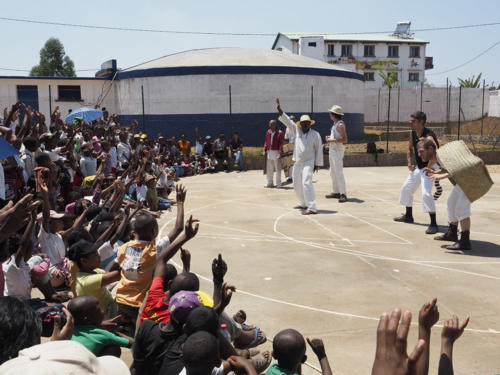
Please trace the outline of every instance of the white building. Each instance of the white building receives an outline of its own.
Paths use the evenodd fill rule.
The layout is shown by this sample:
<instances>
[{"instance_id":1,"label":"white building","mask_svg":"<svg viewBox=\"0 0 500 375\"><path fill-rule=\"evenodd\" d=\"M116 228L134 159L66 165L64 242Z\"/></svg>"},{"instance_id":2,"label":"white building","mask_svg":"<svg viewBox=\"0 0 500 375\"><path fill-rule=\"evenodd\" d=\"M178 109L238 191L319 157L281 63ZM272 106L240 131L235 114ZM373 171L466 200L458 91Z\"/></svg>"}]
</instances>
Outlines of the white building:
<instances>
[{"instance_id":1,"label":"white building","mask_svg":"<svg viewBox=\"0 0 500 375\"><path fill-rule=\"evenodd\" d=\"M300 33L278 33L272 47L275 50L288 50L296 54L314 58L332 64L338 64L344 68L364 74L365 80L365 87L370 88L384 87L384 81L379 72L396 75L401 88L410 88L421 85L425 78L425 70L433 68L432 57L426 57L426 46L429 42L414 38L409 32L410 22L400 22L394 33L390 35L376 34L322 34Z\"/></svg>"}]
</instances>

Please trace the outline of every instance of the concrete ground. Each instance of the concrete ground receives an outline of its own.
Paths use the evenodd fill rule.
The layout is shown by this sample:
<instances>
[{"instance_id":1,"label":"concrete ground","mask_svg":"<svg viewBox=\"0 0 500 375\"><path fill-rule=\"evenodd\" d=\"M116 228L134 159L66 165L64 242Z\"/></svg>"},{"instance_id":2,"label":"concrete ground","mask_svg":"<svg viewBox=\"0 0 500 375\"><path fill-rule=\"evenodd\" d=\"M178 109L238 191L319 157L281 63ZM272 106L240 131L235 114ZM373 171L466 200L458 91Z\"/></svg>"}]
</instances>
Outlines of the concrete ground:
<instances>
[{"instance_id":1,"label":"concrete ground","mask_svg":"<svg viewBox=\"0 0 500 375\"><path fill-rule=\"evenodd\" d=\"M270 339L282 329L293 327L305 336L323 338L333 371L337 374L369 374L374 357L376 329L379 315L396 307L411 310L416 323L421 304L435 296L439 299L440 321L432 333L430 373L437 373L440 345L441 323L455 313L461 318L472 316L467 331L456 343L454 356L455 374L491 374L500 371L500 299L498 289L500 278L500 235L498 224L500 217L500 172L497 168L491 176L496 183L487 195L472 205L472 234L473 250L467 253L451 252L441 248L442 243L424 234L429 219L420 209L420 189L415 196L415 224L396 223L391 218L403 212L398 203L399 190L407 175L407 168L401 167L345 168L349 202L342 204L323 197L331 190L328 170L321 170L314 178L319 215L305 217L292 208L297 202L291 184L282 189L264 189L265 178L260 171L196 176L180 180L188 188L186 212L201 220L199 235L186 246L192 252L192 271L200 275L202 289L211 292L211 262L220 252L229 265L226 280L239 288L227 310L232 313L240 309L246 310L249 322L262 328ZM437 201L438 221L443 231L446 227L446 200L453 186L447 181L443 181L444 195ZM160 218L160 228L165 235L175 221L175 209ZM417 328L415 324L410 331L409 347L413 348L416 341ZM308 348L308 362L318 367L314 354ZM304 374L314 374L315 370L305 367ZM125 352L122 357L129 362L131 353ZM181 259L177 256L172 260L178 265ZM272 348L268 342L263 348Z\"/></svg>"}]
</instances>

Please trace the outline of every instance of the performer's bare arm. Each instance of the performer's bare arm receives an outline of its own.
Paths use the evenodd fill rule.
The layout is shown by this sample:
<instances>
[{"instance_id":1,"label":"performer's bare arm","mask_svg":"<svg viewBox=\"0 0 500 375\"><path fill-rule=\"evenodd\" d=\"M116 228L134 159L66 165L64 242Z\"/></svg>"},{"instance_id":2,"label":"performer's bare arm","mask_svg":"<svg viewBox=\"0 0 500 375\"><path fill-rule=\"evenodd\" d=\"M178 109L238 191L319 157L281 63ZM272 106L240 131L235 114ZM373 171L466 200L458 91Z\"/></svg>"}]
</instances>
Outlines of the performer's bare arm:
<instances>
[{"instance_id":1,"label":"performer's bare arm","mask_svg":"<svg viewBox=\"0 0 500 375\"><path fill-rule=\"evenodd\" d=\"M413 145L412 141L411 132L410 133L409 146L407 154L408 167L410 171L414 171L415 169L415 165L413 165L412 159L413 149Z\"/></svg>"},{"instance_id":2,"label":"performer's bare arm","mask_svg":"<svg viewBox=\"0 0 500 375\"><path fill-rule=\"evenodd\" d=\"M329 136L326 136L326 141L329 143L341 143L343 144L348 142L348 139L346 131L345 125L343 122L338 126L338 130L341 135L341 137L340 139L336 139Z\"/></svg>"}]
</instances>

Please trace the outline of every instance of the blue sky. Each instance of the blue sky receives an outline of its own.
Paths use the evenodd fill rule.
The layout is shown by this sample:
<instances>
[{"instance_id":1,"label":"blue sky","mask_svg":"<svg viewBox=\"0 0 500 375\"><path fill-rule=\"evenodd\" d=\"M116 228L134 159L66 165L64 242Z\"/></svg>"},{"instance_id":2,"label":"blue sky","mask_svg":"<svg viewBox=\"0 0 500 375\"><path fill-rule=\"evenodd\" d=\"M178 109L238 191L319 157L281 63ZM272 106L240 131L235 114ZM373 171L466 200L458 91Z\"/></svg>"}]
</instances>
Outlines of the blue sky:
<instances>
[{"instance_id":1,"label":"blue sky","mask_svg":"<svg viewBox=\"0 0 500 375\"><path fill-rule=\"evenodd\" d=\"M499 5L498 0L478 0L474 2L459 0L386 1L382 0L332 1L264 0L159 1L114 0L102 1L88 0L84 2L51 0L43 2L39 1L10 2L2 4L2 16L48 21L112 26L195 31L238 32L246 33L275 33L285 31L333 33L338 32L357 32L393 30L397 21L411 20L413 28L421 28L500 22ZM275 37L208 36L160 34L82 29L12 22L0 20L0 32L2 44L1 68L29 69L38 63L40 49L49 37L59 38L78 69L90 69L99 68L102 62L115 57L121 69L168 54L190 49L228 46L270 48ZM450 69L470 59L500 39L500 25L481 28L445 31L419 32L414 36L430 41L426 55L434 57L434 70L427 71L427 81L439 86L445 84L447 76L456 86L458 77L465 77L482 72L487 84L494 82L497 87L500 83L500 72L497 67L500 60L500 45L470 64L447 74L432 74ZM22 75L23 73L0 70L0 75ZM81 76L93 75L94 72L77 72Z\"/></svg>"}]
</instances>

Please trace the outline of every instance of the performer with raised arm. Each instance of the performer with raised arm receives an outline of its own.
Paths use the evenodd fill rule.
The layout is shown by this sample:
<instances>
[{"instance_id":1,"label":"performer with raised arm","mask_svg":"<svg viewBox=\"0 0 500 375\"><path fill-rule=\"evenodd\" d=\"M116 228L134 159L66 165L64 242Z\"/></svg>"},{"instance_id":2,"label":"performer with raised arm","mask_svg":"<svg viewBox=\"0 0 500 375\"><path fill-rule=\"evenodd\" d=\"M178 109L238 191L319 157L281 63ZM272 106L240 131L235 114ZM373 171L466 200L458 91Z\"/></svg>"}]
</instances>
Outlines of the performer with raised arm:
<instances>
[{"instance_id":1,"label":"performer with raised arm","mask_svg":"<svg viewBox=\"0 0 500 375\"><path fill-rule=\"evenodd\" d=\"M279 100L277 97L276 104L279 115L279 119L287 128L291 134L295 136L295 146L293 159L295 163L293 167L293 181L294 189L299 200L299 204L293 208L303 209L302 215L316 214L317 210L315 202L315 193L312 181L312 176L313 172L318 170L323 164L323 154L321 136L317 131L311 129L311 126L316 122L307 115L302 115L299 122L293 122L287 114L281 109Z\"/></svg>"}]
</instances>

